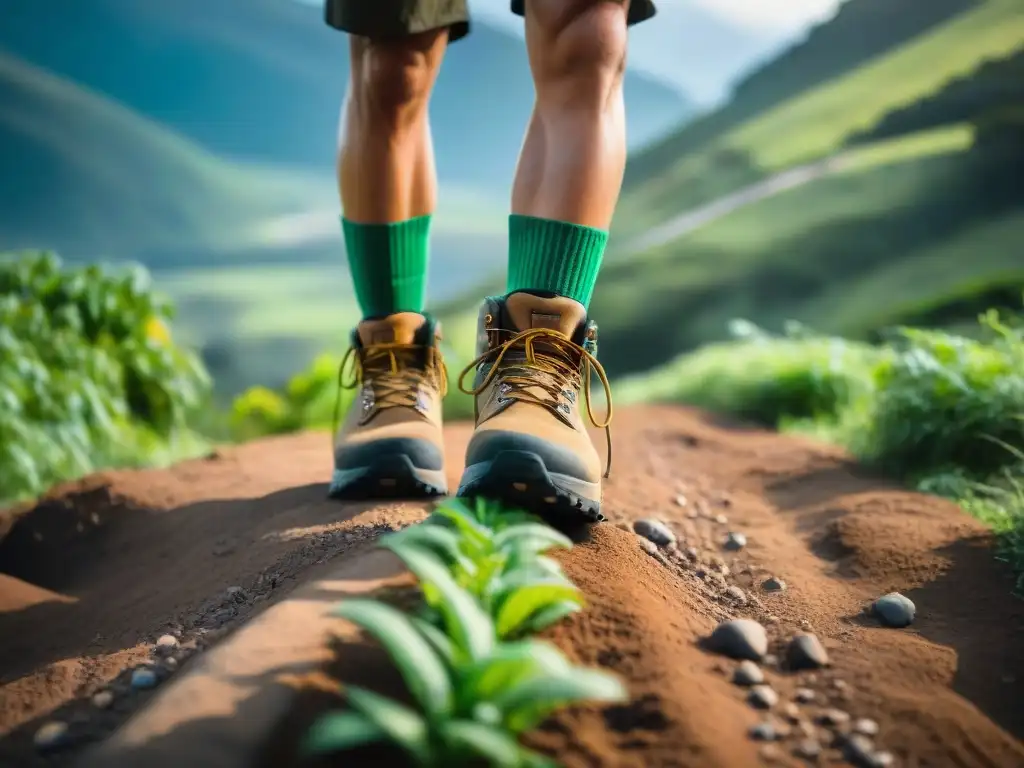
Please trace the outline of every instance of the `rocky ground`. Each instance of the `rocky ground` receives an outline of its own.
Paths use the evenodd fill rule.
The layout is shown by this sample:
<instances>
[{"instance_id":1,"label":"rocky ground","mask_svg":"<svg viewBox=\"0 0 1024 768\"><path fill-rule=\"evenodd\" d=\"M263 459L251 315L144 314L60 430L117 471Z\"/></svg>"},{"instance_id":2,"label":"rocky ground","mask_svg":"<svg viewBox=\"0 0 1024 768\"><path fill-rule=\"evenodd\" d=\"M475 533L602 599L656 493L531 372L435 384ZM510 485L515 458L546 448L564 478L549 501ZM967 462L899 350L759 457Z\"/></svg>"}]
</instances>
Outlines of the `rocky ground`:
<instances>
[{"instance_id":1,"label":"rocky ground","mask_svg":"<svg viewBox=\"0 0 1024 768\"><path fill-rule=\"evenodd\" d=\"M590 607L548 633L576 661L612 669L628 679L633 699L627 706L577 709L560 715L530 737L531 743L574 767L803 765L1024 767L1024 604L1011 595L1012 576L997 562L985 529L946 501L907 492L860 469L838 450L817 443L744 428L683 408L626 409L615 418L615 459L604 505L609 520L562 558L567 572L586 593ZM426 516L424 504L341 505L324 500L328 436L312 434L261 441L162 471L112 472L56 490L47 501L0 523L0 661L0 765L68 765L85 746L109 734L196 655L321 570L328 561L362 548L376 536ZM455 481L469 428L449 428L450 473Z\"/></svg>"}]
</instances>

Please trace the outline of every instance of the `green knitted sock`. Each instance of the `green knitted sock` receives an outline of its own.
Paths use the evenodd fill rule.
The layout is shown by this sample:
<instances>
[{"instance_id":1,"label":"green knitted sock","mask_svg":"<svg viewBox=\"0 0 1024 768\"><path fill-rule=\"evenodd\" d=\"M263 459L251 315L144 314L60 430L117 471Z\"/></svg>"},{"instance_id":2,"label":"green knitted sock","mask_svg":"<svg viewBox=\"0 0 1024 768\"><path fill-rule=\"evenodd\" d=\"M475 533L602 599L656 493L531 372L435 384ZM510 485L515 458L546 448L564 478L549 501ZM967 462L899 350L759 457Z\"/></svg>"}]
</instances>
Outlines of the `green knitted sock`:
<instances>
[{"instance_id":1,"label":"green knitted sock","mask_svg":"<svg viewBox=\"0 0 1024 768\"><path fill-rule=\"evenodd\" d=\"M422 312L425 306L429 244L430 214L404 221L384 224L359 224L342 218L342 226L354 288L364 318L379 317L403 311Z\"/></svg>"},{"instance_id":2,"label":"green knitted sock","mask_svg":"<svg viewBox=\"0 0 1024 768\"><path fill-rule=\"evenodd\" d=\"M576 300L588 308L596 283L608 238L606 231L571 223L513 214L509 218L509 244L507 292L526 290L546 291Z\"/></svg>"}]
</instances>

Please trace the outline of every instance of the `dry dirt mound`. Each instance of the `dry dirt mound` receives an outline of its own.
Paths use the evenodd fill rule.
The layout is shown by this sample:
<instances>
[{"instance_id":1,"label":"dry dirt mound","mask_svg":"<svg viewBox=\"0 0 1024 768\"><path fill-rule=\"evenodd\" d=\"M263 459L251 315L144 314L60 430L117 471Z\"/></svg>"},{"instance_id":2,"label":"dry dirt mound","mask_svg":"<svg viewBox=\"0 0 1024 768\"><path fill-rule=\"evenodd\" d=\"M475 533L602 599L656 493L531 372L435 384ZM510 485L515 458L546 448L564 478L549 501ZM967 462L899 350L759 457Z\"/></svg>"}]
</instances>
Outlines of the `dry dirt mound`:
<instances>
[{"instance_id":1,"label":"dry dirt mound","mask_svg":"<svg viewBox=\"0 0 1024 768\"><path fill-rule=\"evenodd\" d=\"M551 637L578 661L613 669L628 678L633 698L628 706L567 712L530 737L533 744L558 756L566 766L740 766L792 762L792 748L809 738L822 744L821 764L838 759L829 743L835 730L814 724L828 708L878 723L877 743L907 766L1023 766L1024 604L1011 596L1012 577L994 559L989 535L951 504L894 488L862 472L838 451L807 441L722 424L685 409L645 408L624 411L616 420L616 459L604 509L611 520L565 556L566 569L588 596L590 609L557 627ZM148 698L149 692L129 693L125 670L150 655L155 638L169 631L180 638L183 657L210 644L354 545L425 515L423 505L339 505L323 499L329 458L323 434L259 442L165 471L109 473L57 491L14 523L0 548L0 764L15 766L67 764L81 745L102 737ZM812 630L823 642L833 663L824 671L792 673L771 658L763 665L767 681L782 698L773 717L782 741L765 746L746 734L766 716L745 703L746 691L729 682L735 663L707 653L698 644L719 621L740 614L766 624L776 658L794 632ZM917 603L918 618L909 630L883 629L861 612L872 599L897 589ZM679 537L678 549L648 554L633 533L621 529L646 516L662 519ZM54 717L70 724L73 747L50 758L36 757L30 740L39 724ZM461 424L449 429L449 456L459 459L469 431ZM88 698L104 686L116 692L114 706L100 710ZM735 553L721 547L729 530L745 533L749 544ZM771 575L787 583L782 592L766 592L761 585ZM452 482L462 467L452 460Z\"/></svg>"}]
</instances>

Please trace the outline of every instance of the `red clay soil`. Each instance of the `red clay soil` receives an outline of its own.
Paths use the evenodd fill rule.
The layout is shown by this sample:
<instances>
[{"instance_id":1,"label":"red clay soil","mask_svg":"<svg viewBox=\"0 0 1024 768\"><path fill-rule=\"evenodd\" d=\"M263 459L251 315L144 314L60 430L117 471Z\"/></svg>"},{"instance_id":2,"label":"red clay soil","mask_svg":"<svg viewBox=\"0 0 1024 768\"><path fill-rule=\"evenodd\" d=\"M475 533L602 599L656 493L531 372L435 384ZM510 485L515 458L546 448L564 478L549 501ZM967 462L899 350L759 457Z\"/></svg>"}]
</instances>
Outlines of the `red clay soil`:
<instances>
[{"instance_id":1,"label":"red clay soil","mask_svg":"<svg viewBox=\"0 0 1024 768\"><path fill-rule=\"evenodd\" d=\"M991 536L949 502L905 491L860 469L839 450L810 441L742 428L684 408L625 409L616 419L616 457L606 494L606 522L563 558L568 572L588 597L589 609L558 626L549 636L576 661L612 669L628 679L632 700L622 707L571 709L527 739L568 767L715 767L798 764L792 750L802 739L817 738L825 747L816 764L840 764L829 730L813 723L828 707L878 722L877 745L895 755L895 765L1024 767L1024 603L1012 596L1013 577L995 558ZM156 637L169 632L180 638L184 660L316 574L322 564L392 528L419 520L428 509L418 504L342 505L323 500L330 459L325 434L264 440L166 470L107 473L57 490L35 508L22 512L0 544L0 766L68 765L85 745L106 735L152 695L127 690L128 669L151 656ZM792 673L770 658L764 665L767 680L782 698L774 718L785 739L767 746L748 738L749 728L765 719L728 679L736 663L703 651L698 643L721 619L749 616L767 625L776 657L795 631L814 631L832 658L825 671ZM896 589L917 603L917 619L909 630L885 629L862 612L873 599ZM650 555L624 527L645 516L660 518L680 536L679 550ZM31 734L51 718L70 724L71 746L51 756L37 756ZM459 424L448 430L453 484L469 429ZM746 533L750 544L736 554L720 546L728 530ZM114 706L99 710L89 698L102 688L114 691ZM787 590L770 594L760 587L769 575L786 581ZM812 689L814 701L789 708L798 688Z\"/></svg>"}]
</instances>

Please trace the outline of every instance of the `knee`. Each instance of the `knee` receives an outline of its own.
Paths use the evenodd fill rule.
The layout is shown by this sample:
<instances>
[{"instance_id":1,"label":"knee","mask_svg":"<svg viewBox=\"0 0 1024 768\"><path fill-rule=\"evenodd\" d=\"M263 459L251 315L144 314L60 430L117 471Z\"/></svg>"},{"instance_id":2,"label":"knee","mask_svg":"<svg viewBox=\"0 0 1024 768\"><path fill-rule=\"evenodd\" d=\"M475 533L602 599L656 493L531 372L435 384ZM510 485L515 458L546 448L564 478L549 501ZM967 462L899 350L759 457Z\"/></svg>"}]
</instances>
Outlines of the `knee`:
<instances>
[{"instance_id":1,"label":"knee","mask_svg":"<svg viewBox=\"0 0 1024 768\"><path fill-rule=\"evenodd\" d=\"M425 113L441 54L436 51L435 38L430 35L418 35L400 40L377 41L364 38L352 38L352 62L351 97L359 108L375 118L397 126L416 119Z\"/></svg>"},{"instance_id":2,"label":"knee","mask_svg":"<svg viewBox=\"0 0 1024 768\"><path fill-rule=\"evenodd\" d=\"M578 98L606 98L621 85L626 63L628 3L621 0L564 0L560 3L536 3L527 13L535 13L535 22L539 28L539 42L542 49L537 56L537 76L539 86L545 81L550 84L565 83L568 91Z\"/></svg>"}]
</instances>

